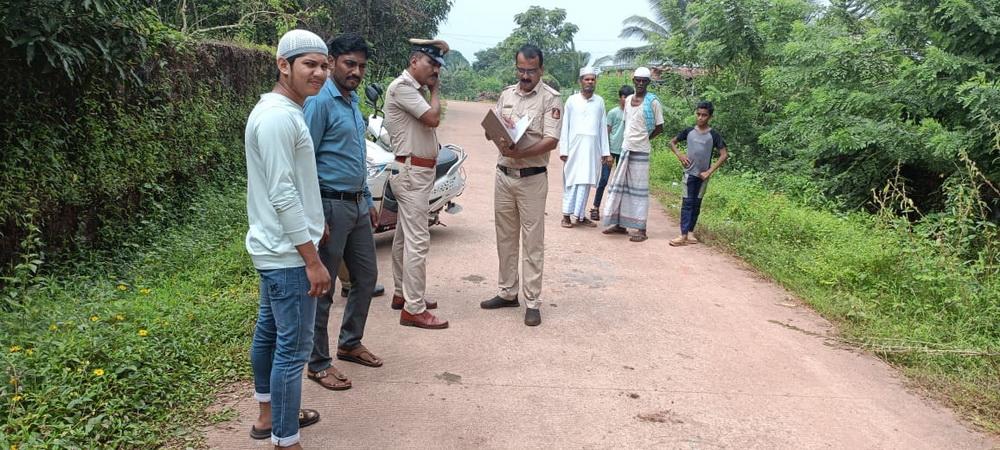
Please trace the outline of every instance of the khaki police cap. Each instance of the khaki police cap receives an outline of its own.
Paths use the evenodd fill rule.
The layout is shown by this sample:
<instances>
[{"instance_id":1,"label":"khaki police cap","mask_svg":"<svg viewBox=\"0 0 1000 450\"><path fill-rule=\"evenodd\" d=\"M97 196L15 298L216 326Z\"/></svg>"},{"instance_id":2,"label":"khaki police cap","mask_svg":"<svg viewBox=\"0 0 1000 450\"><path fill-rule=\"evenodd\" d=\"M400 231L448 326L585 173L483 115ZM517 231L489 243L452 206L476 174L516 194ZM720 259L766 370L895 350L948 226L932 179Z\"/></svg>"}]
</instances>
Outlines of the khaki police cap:
<instances>
[{"instance_id":1,"label":"khaki police cap","mask_svg":"<svg viewBox=\"0 0 1000 450\"><path fill-rule=\"evenodd\" d=\"M442 40L432 40L411 38L409 41L412 45L412 51L418 51L426 54L442 65L446 65L443 56L447 54L449 50L448 44Z\"/></svg>"}]
</instances>

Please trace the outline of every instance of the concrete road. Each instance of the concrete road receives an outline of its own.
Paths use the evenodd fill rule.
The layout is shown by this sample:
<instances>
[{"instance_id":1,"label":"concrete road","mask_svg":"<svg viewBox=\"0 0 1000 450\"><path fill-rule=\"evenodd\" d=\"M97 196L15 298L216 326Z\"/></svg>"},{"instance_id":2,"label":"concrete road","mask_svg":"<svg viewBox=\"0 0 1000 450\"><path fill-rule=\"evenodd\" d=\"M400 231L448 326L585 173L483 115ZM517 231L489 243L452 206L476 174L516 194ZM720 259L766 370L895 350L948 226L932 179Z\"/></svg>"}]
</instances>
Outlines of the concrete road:
<instances>
[{"instance_id":1,"label":"concrete road","mask_svg":"<svg viewBox=\"0 0 1000 450\"><path fill-rule=\"evenodd\" d=\"M440 301L436 313L452 322L447 330L424 330L398 325L399 313L389 308L392 285L390 261L391 232L376 236L381 281L391 292L373 301L364 343L386 362L380 369L338 361L334 364L353 380L352 390L331 392L305 379L303 406L320 410L322 422L301 431L305 448L340 449L911 449L998 448L999 442L961 422L954 413L907 390L905 377L873 356L823 339L838 332L827 321L735 259L704 244L672 249L666 242L677 235L677 225L654 200L651 204L648 242L631 244L625 236L604 236L598 228L560 228L561 164L555 156L550 166L546 230L546 256L541 327L523 326L524 309L480 310L479 302L496 294L497 264L493 212L496 149L484 139L479 123L489 105L451 101L439 133L442 142L453 142L471 153L466 165L469 185L458 201L465 211L442 218L448 227L434 227L428 263L428 296ZM269 449L269 441L253 441L247 436L257 411L249 384L243 383L216 407L236 409L238 418L206 429L208 447L232 449ZM339 296L330 329L336 330L344 307Z\"/></svg>"}]
</instances>

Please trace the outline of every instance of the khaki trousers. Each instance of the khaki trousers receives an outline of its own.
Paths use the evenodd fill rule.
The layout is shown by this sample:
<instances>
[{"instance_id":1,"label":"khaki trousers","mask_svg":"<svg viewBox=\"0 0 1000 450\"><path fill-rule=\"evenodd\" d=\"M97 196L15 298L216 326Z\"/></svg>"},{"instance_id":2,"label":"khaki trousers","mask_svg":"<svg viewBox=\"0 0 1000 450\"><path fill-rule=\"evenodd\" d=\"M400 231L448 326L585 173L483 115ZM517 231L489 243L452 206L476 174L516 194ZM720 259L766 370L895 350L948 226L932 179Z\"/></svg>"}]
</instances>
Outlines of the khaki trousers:
<instances>
[{"instance_id":1,"label":"khaki trousers","mask_svg":"<svg viewBox=\"0 0 1000 450\"><path fill-rule=\"evenodd\" d=\"M390 184L398 205L398 217L392 247L392 269L394 284L394 295L403 297L405 301L404 309L409 313L415 315L423 313L426 308L424 298L426 283L426 259L430 243L429 224L429 202L435 176L436 169L409 165L408 161L405 165L399 165L398 172L390 177Z\"/></svg>"},{"instance_id":2,"label":"khaki trousers","mask_svg":"<svg viewBox=\"0 0 1000 450\"><path fill-rule=\"evenodd\" d=\"M548 190L547 173L521 178L510 177L498 169L496 173L495 194L495 216L499 272L498 276L499 296L506 300L513 300L518 297L523 280L523 293L520 297L529 308L539 309L544 261L544 214ZM521 274L520 279L518 269L520 249Z\"/></svg>"}]
</instances>

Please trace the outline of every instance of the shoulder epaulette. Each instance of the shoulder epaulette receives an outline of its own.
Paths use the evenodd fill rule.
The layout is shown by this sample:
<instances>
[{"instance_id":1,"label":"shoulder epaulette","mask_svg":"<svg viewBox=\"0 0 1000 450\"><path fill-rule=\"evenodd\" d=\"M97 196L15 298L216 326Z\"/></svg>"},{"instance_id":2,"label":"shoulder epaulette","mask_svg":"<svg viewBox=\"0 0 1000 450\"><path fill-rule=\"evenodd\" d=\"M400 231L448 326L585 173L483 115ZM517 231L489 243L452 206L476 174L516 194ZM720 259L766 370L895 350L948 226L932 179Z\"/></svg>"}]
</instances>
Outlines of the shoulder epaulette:
<instances>
[{"instance_id":1,"label":"shoulder epaulette","mask_svg":"<svg viewBox=\"0 0 1000 450\"><path fill-rule=\"evenodd\" d=\"M542 83L542 88L549 92L549 93L559 97L561 97L561 93L557 90L548 85L549 84Z\"/></svg>"}]
</instances>

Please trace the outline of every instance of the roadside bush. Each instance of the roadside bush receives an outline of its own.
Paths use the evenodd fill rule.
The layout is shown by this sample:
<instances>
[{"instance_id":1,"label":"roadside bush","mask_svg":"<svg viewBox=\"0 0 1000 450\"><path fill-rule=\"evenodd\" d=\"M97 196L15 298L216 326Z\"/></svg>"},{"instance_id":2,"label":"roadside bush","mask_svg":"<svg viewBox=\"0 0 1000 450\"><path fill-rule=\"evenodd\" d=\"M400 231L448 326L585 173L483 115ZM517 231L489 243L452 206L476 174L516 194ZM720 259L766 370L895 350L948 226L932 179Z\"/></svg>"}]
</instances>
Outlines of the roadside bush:
<instances>
[{"instance_id":1,"label":"roadside bush","mask_svg":"<svg viewBox=\"0 0 1000 450\"><path fill-rule=\"evenodd\" d=\"M255 320L257 279L241 244L245 231L245 215L227 213L244 209L241 186L234 185L222 191L198 193L183 223L171 231L158 227L148 246L119 248L113 261L98 252L79 252L75 266L62 268L60 279L50 280L48 289L31 291L21 309L0 313L0 373L4 382L0 389L0 448L144 448L189 445L200 438L198 430L204 423L203 412L215 397L210 393L224 384L250 374L245 352Z\"/></svg>"},{"instance_id":2,"label":"roadside bush","mask_svg":"<svg viewBox=\"0 0 1000 450\"><path fill-rule=\"evenodd\" d=\"M139 73L141 84L124 83L114 78L94 78L81 85L61 76L48 76L50 90L41 89L44 80L30 77L0 95L0 118L6 125L0 132L0 145L6 149L0 156L0 294L25 275L23 260L37 261L31 271L34 276L44 276L46 264L58 264L81 249L140 245L146 241L151 226L176 220L185 213L199 185L240 183L245 174L241 132L256 96L272 82L272 58L262 51L208 43L161 49ZM8 66L0 70L11 76L19 68ZM14 306L11 294L0 308Z\"/></svg>"}]
</instances>

